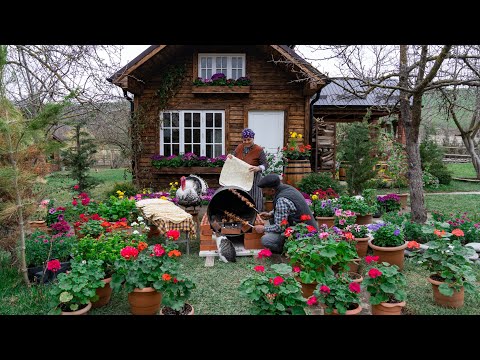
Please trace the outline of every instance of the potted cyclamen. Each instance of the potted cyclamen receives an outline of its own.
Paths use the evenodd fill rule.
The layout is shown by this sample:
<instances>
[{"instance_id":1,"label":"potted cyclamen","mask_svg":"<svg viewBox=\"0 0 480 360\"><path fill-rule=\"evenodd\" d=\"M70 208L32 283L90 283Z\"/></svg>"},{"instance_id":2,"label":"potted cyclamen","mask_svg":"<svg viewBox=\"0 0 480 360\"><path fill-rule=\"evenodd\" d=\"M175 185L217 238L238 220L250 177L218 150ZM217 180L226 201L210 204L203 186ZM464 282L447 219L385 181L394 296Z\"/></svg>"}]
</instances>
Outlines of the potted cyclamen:
<instances>
[{"instance_id":1,"label":"potted cyclamen","mask_svg":"<svg viewBox=\"0 0 480 360\"><path fill-rule=\"evenodd\" d=\"M271 265L269 270L262 265L258 265L253 268L254 273L243 279L239 287L240 292L249 299L251 300L254 306L253 311L254 314L268 315L305 315L305 309L306 301L301 292L301 288L300 284L293 275L293 270L291 266L283 263Z\"/></svg>"},{"instance_id":2,"label":"potted cyclamen","mask_svg":"<svg viewBox=\"0 0 480 360\"><path fill-rule=\"evenodd\" d=\"M398 266L385 263L377 263L379 256L366 256L365 260L368 265L365 272L365 277L363 284L370 296L369 301L372 307L372 315L401 315L402 308L406 305L406 291L405 293L406 281L405 276L399 270Z\"/></svg>"},{"instance_id":3,"label":"potted cyclamen","mask_svg":"<svg viewBox=\"0 0 480 360\"><path fill-rule=\"evenodd\" d=\"M379 256L379 261L383 262L387 262L393 265L397 265L402 271L404 262L404 251L407 246L407 241L405 241L402 229L396 225L391 223L379 223L375 224L372 224L368 226L373 233L373 239L368 240L369 247L373 249L373 255Z\"/></svg>"},{"instance_id":4,"label":"potted cyclamen","mask_svg":"<svg viewBox=\"0 0 480 360\"><path fill-rule=\"evenodd\" d=\"M426 226L421 230L426 234L435 234L437 238L427 243L428 248L422 251L413 251L414 258L431 273L427 280L432 284L434 299L435 303L444 307L459 308L463 306L464 302L464 291L475 293L478 291L475 274L473 270L473 263L467 259L475 254L475 250L469 247L463 246L458 239L464 236L462 229L454 229L451 233L444 230L433 229L433 227ZM412 249L421 247L415 242L409 242L410 248Z\"/></svg>"}]
</instances>

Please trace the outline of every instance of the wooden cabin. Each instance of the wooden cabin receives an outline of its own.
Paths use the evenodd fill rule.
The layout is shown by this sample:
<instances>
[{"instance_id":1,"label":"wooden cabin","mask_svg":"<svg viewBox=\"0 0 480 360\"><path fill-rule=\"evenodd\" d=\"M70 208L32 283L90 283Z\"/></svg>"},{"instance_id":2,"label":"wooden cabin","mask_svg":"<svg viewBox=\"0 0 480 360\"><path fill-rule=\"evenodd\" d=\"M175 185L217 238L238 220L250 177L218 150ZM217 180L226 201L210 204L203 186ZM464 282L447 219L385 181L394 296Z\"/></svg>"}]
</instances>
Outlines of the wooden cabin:
<instances>
[{"instance_id":1,"label":"wooden cabin","mask_svg":"<svg viewBox=\"0 0 480 360\"><path fill-rule=\"evenodd\" d=\"M286 144L290 132L302 133L304 139L311 139L313 98L328 82L328 78L301 57L289 45L152 45L107 80L122 88L125 96L131 102L133 119L132 140L134 152L132 161L134 176L141 186L159 190L167 188L171 180L190 173L196 173L206 178L212 188L219 185L209 181L218 178L220 168L157 168L152 167L152 156L178 154L192 152L200 156L215 157L232 152L242 140L241 133L245 127L252 128L256 134L255 142L273 153ZM198 86L193 84L197 78L210 79L215 73L224 73L227 79L249 78L252 84L244 86Z\"/></svg>"}]
</instances>

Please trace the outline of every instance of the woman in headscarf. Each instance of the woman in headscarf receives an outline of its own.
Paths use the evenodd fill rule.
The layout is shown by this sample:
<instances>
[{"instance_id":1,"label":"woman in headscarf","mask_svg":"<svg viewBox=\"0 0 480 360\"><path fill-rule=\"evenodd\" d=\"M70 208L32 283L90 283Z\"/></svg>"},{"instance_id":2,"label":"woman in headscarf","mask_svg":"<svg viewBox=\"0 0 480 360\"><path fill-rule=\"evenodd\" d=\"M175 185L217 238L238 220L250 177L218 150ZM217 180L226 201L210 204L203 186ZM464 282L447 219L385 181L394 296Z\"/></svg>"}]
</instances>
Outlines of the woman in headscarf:
<instances>
[{"instance_id":1,"label":"woman in headscarf","mask_svg":"<svg viewBox=\"0 0 480 360\"><path fill-rule=\"evenodd\" d=\"M248 194L254 199L257 210L261 212L263 211L263 197L262 190L257 185L262 177L261 174L268 166L266 155L262 147L254 143L255 134L250 128L245 128L242 132L242 143L238 145L234 151L233 155L252 166L248 170L255 172L252 187Z\"/></svg>"}]
</instances>

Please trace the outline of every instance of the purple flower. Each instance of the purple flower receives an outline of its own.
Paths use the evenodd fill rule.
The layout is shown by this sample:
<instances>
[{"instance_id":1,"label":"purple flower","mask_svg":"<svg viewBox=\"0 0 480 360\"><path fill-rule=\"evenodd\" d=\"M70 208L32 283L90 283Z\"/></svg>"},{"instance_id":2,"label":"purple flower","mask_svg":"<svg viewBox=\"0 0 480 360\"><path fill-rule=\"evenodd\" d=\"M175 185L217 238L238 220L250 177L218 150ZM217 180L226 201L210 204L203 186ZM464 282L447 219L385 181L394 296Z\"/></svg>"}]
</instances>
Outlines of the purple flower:
<instances>
[{"instance_id":1,"label":"purple flower","mask_svg":"<svg viewBox=\"0 0 480 360\"><path fill-rule=\"evenodd\" d=\"M223 79L227 78L226 77L225 74L221 73L215 73L217 74L213 74L211 78L212 81Z\"/></svg>"},{"instance_id":2,"label":"purple flower","mask_svg":"<svg viewBox=\"0 0 480 360\"><path fill-rule=\"evenodd\" d=\"M49 211L50 214L54 214L56 211L56 209L54 208L50 208Z\"/></svg>"},{"instance_id":3,"label":"purple flower","mask_svg":"<svg viewBox=\"0 0 480 360\"><path fill-rule=\"evenodd\" d=\"M397 236L400 234L400 230L398 229L397 228L394 232L394 235Z\"/></svg>"}]
</instances>

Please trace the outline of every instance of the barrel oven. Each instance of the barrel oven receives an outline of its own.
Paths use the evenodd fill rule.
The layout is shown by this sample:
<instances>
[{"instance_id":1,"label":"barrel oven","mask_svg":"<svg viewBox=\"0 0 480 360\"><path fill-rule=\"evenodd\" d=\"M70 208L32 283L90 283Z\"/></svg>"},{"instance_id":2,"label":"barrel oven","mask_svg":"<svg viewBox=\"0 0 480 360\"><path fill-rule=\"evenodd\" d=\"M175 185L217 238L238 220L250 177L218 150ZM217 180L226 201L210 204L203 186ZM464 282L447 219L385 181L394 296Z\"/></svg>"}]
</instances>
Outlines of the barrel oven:
<instances>
[{"instance_id":1,"label":"barrel oven","mask_svg":"<svg viewBox=\"0 0 480 360\"><path fill-rule=\"evenodd\" d=\"M228 186L217 189L209 203L207 210L201 222L200 245L200 251L211 251L217 249L216 244L212 237L213 232L219 233L226 236L233 241L237 245L242 245L246 250L259 249L263 248L260 239L263 234L258 234L252 230L253 225L263 224L262 220L254 208L255 203L251 196L245 191L239 187L233 186ZM237 255L239 254L237 249Z\"/></svg>"}]
</instances>

